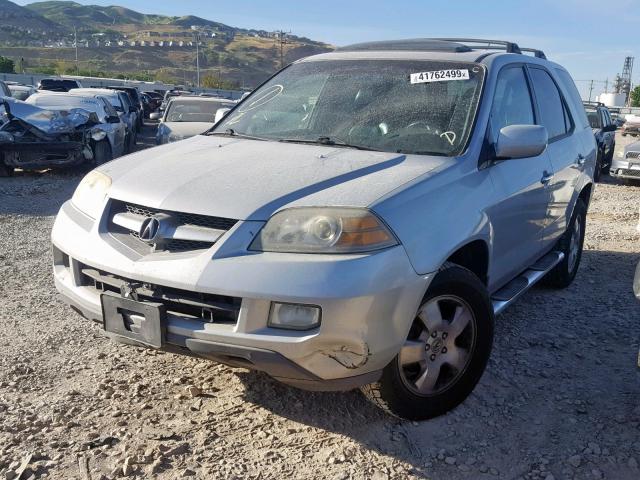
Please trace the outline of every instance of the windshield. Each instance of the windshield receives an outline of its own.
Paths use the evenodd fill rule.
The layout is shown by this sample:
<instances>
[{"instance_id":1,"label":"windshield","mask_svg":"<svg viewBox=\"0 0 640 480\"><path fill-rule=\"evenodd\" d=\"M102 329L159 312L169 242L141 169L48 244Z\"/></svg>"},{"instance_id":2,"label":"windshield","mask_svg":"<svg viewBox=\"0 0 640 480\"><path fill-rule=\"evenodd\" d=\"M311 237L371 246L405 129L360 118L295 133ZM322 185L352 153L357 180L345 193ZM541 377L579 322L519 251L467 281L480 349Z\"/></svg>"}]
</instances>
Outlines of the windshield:
<instances>
[{"instance_id":1,"label":"windshield","mask_svg":"<svg viewBox=\"0 0 640 480\"><path fill-rule=\"evenodd\" d=\"M177 99L173 99L168 106L164 122L205 122L214 123L216 111L220 108L232 106L226 102L206 100L189 100L185 101Z\"/></svg>"},{"instance_id":2,"label":"windshield","mask_svg":"<svg viewBox=\"0 0 640 480\"><path fill-rule=\"evenodd\" d=\"M11 93L13 98L17 99L18 100L25 100L31 95L31 91L30 91L26 89L14 89L10 88Z\"/></svg>"},{"instance_id":3,"label":"windshield","mask_svg":"<svg viewBox=\"0 0 640 480\"><path fill-rule=\"evenodd\" d=\"M377 150L409 153L454 156L463 153L473 124L484 77L484 69L478 64L457 62L366 60L335 60L297 63L287 68L254 93L216 127L213 133L233 132L266 139L344 144Z\"/></svg>"},{"instance_id":4,"label":"windshield","mask_svg":"<svg viewBox=\"0 0 640 480\"><path fill-rule=\"evenodd\" d=\"M27 102L45 108L57 110L63 110L75 108L81 108L90 111L97 112L100 110L96 99L67 94L68 95L38 95L30 96L27 100Z\"/></svg>"}]
</instances>

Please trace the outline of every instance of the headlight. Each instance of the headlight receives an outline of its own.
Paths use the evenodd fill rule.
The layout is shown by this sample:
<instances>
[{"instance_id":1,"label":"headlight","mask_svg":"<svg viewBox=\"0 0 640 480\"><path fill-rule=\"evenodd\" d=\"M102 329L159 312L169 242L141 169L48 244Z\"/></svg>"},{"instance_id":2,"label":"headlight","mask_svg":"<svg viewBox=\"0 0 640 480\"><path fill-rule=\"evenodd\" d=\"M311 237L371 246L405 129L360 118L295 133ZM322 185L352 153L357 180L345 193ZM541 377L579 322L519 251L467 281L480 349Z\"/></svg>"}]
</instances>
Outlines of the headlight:
<instances>
[{"instance_id":1,"label":"headlight","mask_svg":"<svg viewBox=\"0 0 640 480\"><path fill-rule=\"evenodd\" d=\"M618 151L617 153L617 157L624 158L624 152L622 151Z\"/></svg>"},{"instance_id":2,"label":"headlight","mask_svg":"<svg viewBox=\"0 0 640 480\"><path fill-rule=\"evenodd\" d=\"M357 253L377 250L399 244L387 227L373 214L364 208L296 208L284 210L275 214L262 229L251 244L250 250L261 251L303 253Z\"/></svg>"},{"instance_id":3,"label":"headlight","mask_svg":"<svg viewBox=\"0 0 640 480\"><path fill-rule=\"evenodd\" d=\"M71 201L77 208L92 218L97 219L101 214L104 201L107 195L112 182L109 176L94 169L84 177L79 184L74 193Z\"/></svg>"},{"instance_id":4,"label":"headlight","mask_svg":"<svg viewBox=\"0 0 640 480\"><path fill-rule=\"evenodd\" d=\"M92 130L91 137L96 142L103 140L106 136L107 135L105 131L98 129Z\"/></svg>"}]
</instances>

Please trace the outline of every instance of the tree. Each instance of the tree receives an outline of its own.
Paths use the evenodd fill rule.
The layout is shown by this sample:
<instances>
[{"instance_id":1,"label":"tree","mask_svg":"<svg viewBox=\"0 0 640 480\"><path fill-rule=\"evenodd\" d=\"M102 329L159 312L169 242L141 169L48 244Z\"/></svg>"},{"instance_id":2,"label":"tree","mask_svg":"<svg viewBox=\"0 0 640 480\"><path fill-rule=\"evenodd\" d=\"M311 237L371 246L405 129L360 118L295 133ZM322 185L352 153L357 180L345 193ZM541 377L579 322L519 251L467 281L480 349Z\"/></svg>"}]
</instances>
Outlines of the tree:
<instances>
[{"instance_id":1,"label":"tree","mask_svg":"<svg viewBox=\"0 0 640 480\"><path fill-rule=\"evenodd\" d=\"M632 90L630 94L631 102L631 106L634 107L640 107L640 85L638 85Z\"/></svg>"},{"instance_id":2,"label":"tree","mask_svg":"<svg viewBox=\"0 0 640 480\"><path fill-rule=\"evenodd\" d=\"M14 68L15 66L14 61L6 57L0 56L0 73L14 73Z\"/></svg>"},{"instance_id":3,"label":"tree","mask_svg":"<svg viewBox=\"0 0 640 480\"><path fill-rule=\"evenodd\" d=\"M237 83L232 81L224 80L210 73L201 78L201 84L204 88L219 89L227 89L232 90L238 88Z\"/></svg>"}]
</instances>

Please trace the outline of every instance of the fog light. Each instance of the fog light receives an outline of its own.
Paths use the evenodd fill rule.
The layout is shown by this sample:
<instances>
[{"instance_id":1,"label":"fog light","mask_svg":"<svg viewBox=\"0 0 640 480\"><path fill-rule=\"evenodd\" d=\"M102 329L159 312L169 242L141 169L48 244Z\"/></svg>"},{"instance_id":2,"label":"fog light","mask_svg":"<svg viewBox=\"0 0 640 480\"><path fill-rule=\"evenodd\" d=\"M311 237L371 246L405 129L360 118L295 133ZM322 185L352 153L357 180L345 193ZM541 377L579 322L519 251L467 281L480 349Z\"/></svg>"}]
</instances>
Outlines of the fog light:
<instances>
[{"instance_id":1,"label":"fog light","mask_svg":"<svg viewBox=\"0 0 640 480\"><path fill-rule=\"evenodd\" d=\"M297 330L307 330L319 326L321 319L321 311L320 307L307 305L295 304L291 304L272 302L268 323L269 327Z\"/></svg>"}]
</instances>

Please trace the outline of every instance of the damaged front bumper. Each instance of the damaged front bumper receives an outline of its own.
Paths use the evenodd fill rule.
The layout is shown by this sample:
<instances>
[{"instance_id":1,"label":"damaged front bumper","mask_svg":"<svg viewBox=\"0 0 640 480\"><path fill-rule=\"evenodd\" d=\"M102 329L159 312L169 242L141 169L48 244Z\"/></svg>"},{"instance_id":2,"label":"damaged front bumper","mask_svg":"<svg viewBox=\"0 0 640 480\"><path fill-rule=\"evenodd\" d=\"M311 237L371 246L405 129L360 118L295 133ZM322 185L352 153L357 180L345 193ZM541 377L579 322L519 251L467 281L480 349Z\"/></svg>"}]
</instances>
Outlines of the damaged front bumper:
<instances>
[{"instance_id":1,"label":"damaged front bumper","mask_svg":"<svg viewBox=\"0 0 640 480\"><path fill-rule=\"evenodd\" d=\"M0 149L3 153L3 161L8 166L25 169L35 169L57 167L68 167L77 166L93 159L93 154L91 148L84 142L71 141L47 142L40 141L32 142L13 142L9 143L0 141Z\"/></svg>"},{"instance_id":2,"label":"damaged front bumper","mask_svg":"<svg viewBox=\"0 0 640 480\"><path fill-rule=\"evenodd\" d=\"M78 108L67 111L53 111L15 100L3 98L0 103L0 161L10 167L30 169L77 166L93 159L93 152L91 148L91 130L97 122L96 115Z\"/></svg>"},{"instance_id":3,"label":"damaged front bumper","mask_svg":"<svg viewBox=\"0 0 640 480\"><path fill-rule=\"evenodd\" d=\"M221 255L218 250L252 236L261 222L240 222L208 250L187 253L155 253L136 259L107 234L100 232L97 224L77 210L69 201L61 209L52 232L55 284L63 299L85 317L103 324L101 297L105 292L117 296L133 291L141 301L162 304L166 310L163 349L184 354L193 354L231 365L261 370L285 383L311 390L346 390L375 381L382 370L397 354L406 337L420 302L433 276L420 276L415 273L403 248L395 247L369 255L314 255L273 253ZM322 310L320 326L306 331L278 329L270 326L268 321L273 301L318 306ZM214 310L211 318L199 318L190 308ZM130 338L109 334L122 343L141 344Z\"/></svg>"}]
</instances>

